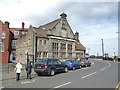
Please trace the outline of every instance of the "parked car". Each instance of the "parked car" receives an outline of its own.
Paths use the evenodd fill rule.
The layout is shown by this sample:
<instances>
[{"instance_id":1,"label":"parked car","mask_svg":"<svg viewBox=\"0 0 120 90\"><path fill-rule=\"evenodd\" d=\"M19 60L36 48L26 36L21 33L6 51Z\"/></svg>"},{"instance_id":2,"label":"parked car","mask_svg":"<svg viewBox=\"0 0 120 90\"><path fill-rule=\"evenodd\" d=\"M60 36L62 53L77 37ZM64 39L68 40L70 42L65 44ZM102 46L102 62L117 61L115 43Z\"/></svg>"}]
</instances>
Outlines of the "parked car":
<instances>
[{"instance_id":1,"label":"parked car","mask_svg":"<svg viewBox=\"0 0 120 90\"><path fill-rule=\"evenodd\" d=\"M68 67L68 69L70 69L74 70L80 68L81 68L81 64L77 61L79 60L66 60L65 63Z\"/></svg>"},{"instance_id":2,"label":"parked car","mask_svg":"<svg viewBox=\"0 0 120 90\"><path fill-rule=\"evenodd\" d=\"M64 73L68 72L68 67L69 66L65 65L66 64L57 59L40 59L42 60L38 60L35 64L34 71L39 75L43 74L47 74L53 76L54 76L56 72L66 72Z\"/></svg>"},{"instance_id":3,"label":"parked car","mask_svg":"<svg viewBox=\"0 0 120 90\"><path fill-rule=\"evenodd\" d=\"M87 60L81 59L83 60L79 60L79 62L83 68L85 66L86 67L91 66L91 62L88 60Z\"/></svg>"}]
</instances>

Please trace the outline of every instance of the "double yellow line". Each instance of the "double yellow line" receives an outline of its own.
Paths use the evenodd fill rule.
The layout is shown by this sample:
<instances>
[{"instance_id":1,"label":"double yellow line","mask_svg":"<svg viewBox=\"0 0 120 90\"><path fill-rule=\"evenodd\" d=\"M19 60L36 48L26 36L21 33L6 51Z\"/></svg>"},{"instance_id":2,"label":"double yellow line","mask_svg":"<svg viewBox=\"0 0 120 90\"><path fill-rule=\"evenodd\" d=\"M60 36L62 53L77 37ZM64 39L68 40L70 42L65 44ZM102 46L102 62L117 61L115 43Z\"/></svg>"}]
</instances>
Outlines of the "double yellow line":
<instances>
[{"instance_id":1,"label":"double yellow line","mask_svg":"<svg viewBox=\"0 0 120 90\"><path fill-rule=\"evenodd\" d=\"M120 84L120 82L119 82L115 89L116 90L117 90ZM118 89L120 90L120 88Z\"/></svg>"}]
</instances>

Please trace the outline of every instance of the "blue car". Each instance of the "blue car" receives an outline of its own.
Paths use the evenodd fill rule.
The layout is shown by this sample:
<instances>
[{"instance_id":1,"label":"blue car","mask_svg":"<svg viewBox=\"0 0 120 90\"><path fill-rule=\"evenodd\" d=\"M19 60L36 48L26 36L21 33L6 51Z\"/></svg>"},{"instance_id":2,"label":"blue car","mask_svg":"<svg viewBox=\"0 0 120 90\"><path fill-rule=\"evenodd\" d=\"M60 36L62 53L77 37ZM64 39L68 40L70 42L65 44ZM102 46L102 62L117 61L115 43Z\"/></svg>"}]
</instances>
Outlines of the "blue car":
<instances>
[{"instance_id":1,"label":"blue car","mask_svg":"<svg viewBox=\"0 0 120 90\"><path fill-rule=\"evenodd\" d=\"M73 70L81 68L81 64L77 61L79 60L66 60L65 63L68 67L68 69L72 69Z\"/></svg>"}]
</instances>

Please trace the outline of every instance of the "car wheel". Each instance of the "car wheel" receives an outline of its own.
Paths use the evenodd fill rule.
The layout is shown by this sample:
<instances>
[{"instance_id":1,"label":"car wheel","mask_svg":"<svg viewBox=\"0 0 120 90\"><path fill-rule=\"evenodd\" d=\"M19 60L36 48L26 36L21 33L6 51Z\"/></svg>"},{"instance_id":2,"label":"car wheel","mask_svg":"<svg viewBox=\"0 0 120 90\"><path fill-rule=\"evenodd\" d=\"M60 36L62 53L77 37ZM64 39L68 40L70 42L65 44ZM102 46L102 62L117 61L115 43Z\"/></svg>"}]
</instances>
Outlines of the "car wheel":
<instances>
[{"instance_id":1,"label":"car wheel","mask_svg":"<svg viewBox=\"0 0 120 90\"><path fill-rule=\"evenodd\" d=\"M74 65L73 70L75 70L75 66Z\"/></svg>"},{"instance_id":2,"label":"car wheel","mask_svg":"<svg viewBox=\"0 0 120 90\"><path fill-rule=\"evenodd\" d=\"M51 69L50 74L52 76L56 75L55 74L55 70L53 69Z\"/></svg>"},{"instance_id":3,"label":"car wheel","mask_svg":"<svg viewBox=\"0 0 120 90\"><path fill-rule=\"evenodd\" d=\"M65 67L64 70L65 73L69 72L68 71L68 67Z\"/></svg>"}]
</instances>

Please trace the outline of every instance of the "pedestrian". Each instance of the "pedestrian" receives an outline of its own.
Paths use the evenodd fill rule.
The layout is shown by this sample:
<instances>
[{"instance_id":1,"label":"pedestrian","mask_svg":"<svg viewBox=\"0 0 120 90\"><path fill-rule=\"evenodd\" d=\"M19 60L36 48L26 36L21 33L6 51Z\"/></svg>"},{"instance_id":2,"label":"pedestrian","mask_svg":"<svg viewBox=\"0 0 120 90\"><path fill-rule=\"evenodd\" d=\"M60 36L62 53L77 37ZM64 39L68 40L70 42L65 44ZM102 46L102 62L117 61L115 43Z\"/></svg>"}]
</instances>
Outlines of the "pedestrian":
<instances>
[{"instance_id":1,"label":"pedestrian","mask_svg":"<svg viewBox=\"0 0 120 90\"><path fill-rule=\"evenodd\" d=\"M27 74L27 79L33 79L31 78L32 66L31 62L30 60L26 68Z\"/></svg>"},{"instance_id":2,"label":"pedestrian","mask_svg":"<svg viewBox=\"0 0 120 90\"><path fill-rule=\"evenodd\" d=\"M16 81L20 80L20 74L22 69L22 65L21 62L17 62L15 69L16 67Z\"/></svg>"}]
</instances>

